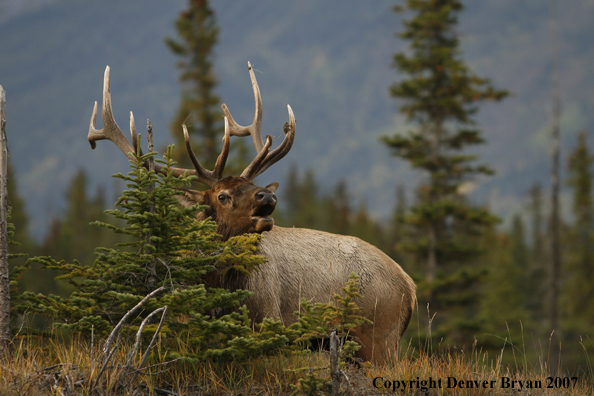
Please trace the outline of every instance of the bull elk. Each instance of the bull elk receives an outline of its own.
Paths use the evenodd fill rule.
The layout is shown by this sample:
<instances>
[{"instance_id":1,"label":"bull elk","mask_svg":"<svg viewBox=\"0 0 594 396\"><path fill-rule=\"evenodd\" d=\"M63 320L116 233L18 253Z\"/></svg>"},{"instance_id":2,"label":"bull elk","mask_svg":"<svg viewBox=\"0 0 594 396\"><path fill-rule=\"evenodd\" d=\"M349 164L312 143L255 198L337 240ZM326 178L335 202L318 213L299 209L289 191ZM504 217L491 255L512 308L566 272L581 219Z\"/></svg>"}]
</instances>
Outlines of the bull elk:
<instances>
[{"instance_id":1,"label":"bull elk","mask_svg":"<svg viewBox=\"0 0 594 396\"><path fill-rule=\"evenodd\" d=\"M374 323L359 326L353 333L362 345L357 357L378 364L389 362L402 335L409 323L415 302L415 284L399 265L377 248L355 237L337 235L309 229L275 227L271 216L277 203L276 191L278 182L262 187L256 186L252 180L286 155L293 144L296 127L293 112L288 105L289 121L284 128L285 138L279 146L270 152L272 138L268 135L264 141L261 134L262 104L259 88L252 67L248 64L255 100L255 116L252 124L246 127L237 125L225 104L221 105L225 115L225 130L222 150L212 171L203 168L191 149L187 129L183 125L186 149L195 169L191 170L177 168L173 169L178 176L186 172L197 177L197 181L209 187L206 191L186 190L179 199L183 206L207 205L208 209L199 216L210 217L217 223L218 233L225 239L246 233L262 233L259 253L267 258L267 263L261 265L259 271L249 276L228 280L227 287L240 287L255 293L246 301L252 320L261 322L265 317L278 318L286 325L295 323L301 297L316 302L328 302L346 283L351 272L359 275L363 298L358 302L364 316ZM111 103L109 70L107 66L104 77L102 119L105 128L96 130L97 101L92 114L88 139L94 150L97 140L110 139L130 158L137 140L132 112L130 118L132 144L128 141L114 120ZM230 146L230 135L243 137L250 135L258 154L240 176L222 177ZM163 166L155 163L156 171L161 171Z\"/></svg>"}]
</instances>

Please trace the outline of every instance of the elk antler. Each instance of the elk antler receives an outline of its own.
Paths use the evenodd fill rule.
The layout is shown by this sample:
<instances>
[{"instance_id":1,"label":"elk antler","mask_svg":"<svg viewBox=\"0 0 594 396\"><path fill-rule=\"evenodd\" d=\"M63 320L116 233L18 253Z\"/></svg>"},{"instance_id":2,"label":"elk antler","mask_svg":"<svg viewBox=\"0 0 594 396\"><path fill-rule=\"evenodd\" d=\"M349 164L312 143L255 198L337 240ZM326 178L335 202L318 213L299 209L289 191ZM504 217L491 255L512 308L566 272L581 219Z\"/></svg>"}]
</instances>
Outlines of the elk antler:
<instances>
[{"instance_id":1,"label":"elk antler","mask_svg":"<svg viewBox=\"0 0 594 396\"><path fill-rule=\"evenodd\" d=\"M255 101L255 112L254 119L251 125L247 126L241 126L235 122L230 112L225 104L221 105L229 123L230 135L243 137L251 135L255 147L258 153L250 165L242 172L241 177L245 177L249 179L253 179L285 156L291 148L294 141L296 126L295 118L291 107L287 105L289 116L289 123L285 123L283 130L285 134L283 142L275 149L271 152L269 152L272 141L272 136L266 135L266 143L263 142L261 130L262 124L262 102L259 87L253 71L252 65L248 61L248 68L251 78Z\"/></svg>"},{"instance_id":2,"label":"elk antler","mask_svg":"<svg viewBox=\"0 0 594 396\"><path fill-rule=\"evenodd\" d=\"M109 66L107 66L104 74L103 101L102 115L104 128L99 130L95 129L95 125L97 114L97 101L95 103L90 123L88 138L91 145L92 149L96 149L96 141L101 140L111 140L129 159L133 159L132 154L137 146L137 137L133 114L130 111L130 128L133 145L128 141L114 119L111 103ZM179 177L185 173L197 176L197 181L211 187L222 178L222 174L224 169L230 146L230 140L227 121L225 121L225 135L223 139L223 148L217 160L213 171L203 168L196 158L190 146L188 133L185 124L183 126L186 148L194 166L195 170L172 167L169 169L174 172L174 176ZM160 164L154 163L155 171L160 172L164 172L166 167Z\"/></svg>"}]
</instances>

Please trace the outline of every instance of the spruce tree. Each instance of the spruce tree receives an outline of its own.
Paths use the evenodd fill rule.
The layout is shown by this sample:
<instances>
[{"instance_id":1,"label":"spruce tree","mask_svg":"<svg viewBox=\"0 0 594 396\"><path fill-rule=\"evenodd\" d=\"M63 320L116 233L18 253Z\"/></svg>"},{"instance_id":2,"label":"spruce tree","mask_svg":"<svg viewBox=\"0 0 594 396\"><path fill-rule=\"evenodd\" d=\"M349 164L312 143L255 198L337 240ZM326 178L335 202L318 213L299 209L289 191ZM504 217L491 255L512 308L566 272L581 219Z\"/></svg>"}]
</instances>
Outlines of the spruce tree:
<instances>
[{"instance_id":1,"label":"spruce tree","mask_svg":"<svg viewBox=\"0 0 594 396\"><path fill-rule=\"evenodd\" d=\"M35 253L42 256L50 256L58 260L64 260L70 262L76 260L85 265L91 265L95 259L93 252L96 246L109 246L116 242L116 237L108 230L89 225L93 221L107 221L107 215L103 212L107 206L102 189L98 188L95 198L88 193L88 178L84 170L80 169L74 175L67 190L66 197L66 207L64 212L61 216L53 218L43 241ZM51 274L47 282L38 282L39 276L48 276L47 272L40 271L39 266L33 265L29 271L23 275L22 287L27 290L42 293L55 293L65 296L72 291L65 282L57 282L52 280L58 273Z\"/></svg>"},{"instance_id":2,"label":"spruce tree","mask_svg":"<svg viewBox=\"0 0 594 396\"><path fill-rule=\"evenodd\" d=\"M383 250L382 247L381 235L382 233L379 226L373 217L369 215L367 205L364 201L359 204L359 207L353 217L351 228L351 235L355 236Z\"/></svg>"},{"instance_id":3,"label":"spruce tree","mask_svg":"<svg viewBox=\"0 0 594 396\"><path fill-rule=\"evenodd\" d=\"M489 232L490 245L485 260L491 270L485 283L485 292L481 302L480 318L484 321L482 327L486 336L481 345L492 350L501 350L501 340L507 338L512 343L516 343L522 338L522 324L524 331L533 331L532 320L529 305L533 291L533 286L530 270L530 251L526 243L524 226L521 217L516 214L513 218L510 232L497 233L493 230Z\"/></svg>"},{"instance_id":4,"label":"spruce tree","mask_svg":"<svg viewBox=\"0 0 594 396\"><path fill-rule=\"evenodd\" d=\"M168 310L163 331L168 334L163 345L173 357L182 355L186 360L205 359L215 357L226 360L246 357L250 354L261 353L288 342L284 336L264 338L252 332L246 308L236 309L239 303L251 293L242 290L230 291L210 286L206 280L215 270L223 272L234 271L247 274L264 260L255 254L258 235L245 235L221 242L215 232L217 226L211 220L197 221L196 214L205 207L181 208L176 198L181 192L176 188L189 185L191 177L174 178L173 172L159 173L147 171L143 164L155 153L150 153L143 156L137 155L127 176L120 174L115 176L125 181L128 188L117 202L118 208L106 212L124 222L123 227L96 221L97 225L129 238L127 242L117 244L115 248L97 248L95 253L97 257L93 265L57 261L49 257L38 257L33 260L43 264L44 268L61 272L60 278L69 282L75 291L68 297L24 292L18 307L21 311L44 316L52 320L56 327L72 331L105 335L112 331L130 309L156 290L165 289L145 303L142 310L126 323L128 331L137 331L142 321L158 308L167 306ZM162 162L169 168L173 165L170 149ZM155 332L155 325L150 323L144 331ZM218 317L215 312L234 311ZM155 269L150 266L156 258L158 264Z\"/></svg>"},{"instance_id":5,"label":"spruce tree","mask_svg":"<svg viewBox=\"0 0 594 396\"><path fill-rule=\"evenodd\" d=\"M351 219L350 196L349 196L347 183L345 179L340 179L336 185L333 194L327 199L328 203L329 231L343 235L349 235L351 226Z\"/></svg>"},{"instance_id":6,"label":"spruce tree","mask_svg":"<svg viewBox=\"0 0 594 396\"><path fill-rule=\"evenodd\" d=\"M543 232L544 221L543 218L543 192L541 184L535 182L528 192L529 206L529 212L531 216L532 240L532 246L533 266L536 268L544 268L545 266L543 262L546 256L544 250L545 249L544 242L545 236Z\"/></svg>"},{"instance_id":7,"label":"spruce tree","mask_svg":"<svg viewBox=\"0 0 594 396\"><path fill-rule=\"evenodd\" d=\"M29 234L29 218L26 212L24 200L20 196L18 193L18 181L9 160L8 165L8 199L11 212L11 222L15 227L13 240L21 246L17 250L21 252L30 251L35 248L35 244Z\"/></svg>"},{"instance_id":8,"label":"spruce tree","mask_svg":"<svg viewBox=\"0 0 594 396\"><path fill-rule=\"evenodd\" d=\"M319 187L314 173L312 169L308 168L305 172L305 174L300 186L299 218L295 225L306 228L320 229L321 221L320 204L321 200L319 194Z\"/></svg>"},{"instance_id":9,"label":"spruce tree","mask_svg":"<svg viewBox=\"0 0 594 396\"><path fill-rule=\"evenodd\" d=\"M180 81L182 85L182 97L177 114L171 125L171 132L175 139L175 146L179 147L175 155L175 159L182 167L191 168L191 163L183 148L185 144L181 124L187 124L193 150L206 168L213 168L220 150L224 127L223 122L223 114L219 107L220 99L214 92L217 82L213 69L214 47L218 40L219 29L216 23L215 13L210 8L207 0L189 0L187 9L182 12L176 23L176 29L179 36L179 40L167 38L166 43L174 54L179 57L178 67L181 71Z\"/></svg>"},{"instance_id":10,"label":"spruce tree","mask_svg":"<svg viewBox=\"0 0 594 396\"><path fill-rule=\"evenodd\" d=\"M392 222L390 224L390 240L388 243L388 248L387 253L397 262L406 267L407 262L412 260L408 258L402 244L406 240L407 228L408 226L405 221L406 215L408 209L407 205L405 187L400 183L396 188L396 201L392 218Z\"/></svg>"},{"instance_id":11,"label":"spruce tree","mask_svg":"<svg viewBox=\"0 0 594 396\"><path fill-rule=\"evenodd\" d=\"M290 227L299 227L323 230L324 226L328 225L322 214L323 210L323 199L319 194L319 188L314 174L311 169L306 170L305 175L301 178L296 167L292 166L289 171L284 190L285 214L283 217L283 225Z\"/></svg>"},{"instance_id":12,"label":"spruce tree","mask_svg":"<svg viewBox=\"0 0 594 396\"><path fill-rule=\"evenodd\" d=\"M527 306L535 323L542 322L543 318L546 318L545 305L547 290L547 260L551 257L546 252L546 246L545 241L547 236L544 230L543 199L543 191L540 183L535 183L528 192L528 208L531 219L531 227L532 231L530 255L531 259L531 264L529 268L529 282L525 287L530 291L527 302Z\"/></svg>"},{"instance_id":13,"label":"spruce tree","mask_svg":"<svg viewBox=\"0 0 594 396\"><path fill-rule=\"evenodd\" d=\"M593 186L594 172L592 166L594 162L594 157L588 147L585 133L580 133L576 147L570 155L568 162L568 176L567 183L573 191L573 202L572 209L575 220L573 227L569 232L570 236L568 241L569 249L567 253L566 267L564 271L567 281L565 287L566 298L568 305L568 313L573 325L581 325L582 329L590 329L594 323L594 293L592 286L594 279L594 205Z\"/></svg>"},{"instance_id":14,"label":"spruce tree","mask_svg":"<svg viewBox=\"0 0 594 396\"><path fill-rule=\"evenodd\" d=\"M400 111L406 116L411 128L407 133L382 138L394 155L409 162L413 168L424 171L427 177L417 189L417 201L410 209L410 213L405 220L413 229L405 247L423 264L422 282L419 293L422 301L431 303L433 312L439 311L433 332L436 337L449 335L460 340L472 341L471 335L477 330L476 315L477 283L483 274L482 267L475 261L481 252L481 236L498 221L488 210L469 205L465 188L477 177L493 174L493 170L488 166L474 164L478 157L463 152L470 146L485 143L474 119L480 103L490 100L499 101L507 95L506 91L495 89L488 79L479 77L469 69L462 59L457 29L458 15L464 5L458 0L406 0L404 7L396 6L394 11L410 13L410 19L404 20L404 31L398 35L409 43L409 51L394 54L394 67L405 76L391 86L390 94L401 101Z\"/></svg>"}]
</instances>

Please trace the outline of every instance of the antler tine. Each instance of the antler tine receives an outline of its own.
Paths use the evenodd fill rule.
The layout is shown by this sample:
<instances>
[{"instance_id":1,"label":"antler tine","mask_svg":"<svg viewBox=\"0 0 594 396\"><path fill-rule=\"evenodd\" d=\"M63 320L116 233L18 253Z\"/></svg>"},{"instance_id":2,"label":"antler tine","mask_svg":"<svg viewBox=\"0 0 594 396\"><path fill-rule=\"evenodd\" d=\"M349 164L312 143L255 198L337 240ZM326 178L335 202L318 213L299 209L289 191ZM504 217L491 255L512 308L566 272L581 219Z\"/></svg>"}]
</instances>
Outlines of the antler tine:
<instances>
[{"instance_id":1,"label":"antler tine","mask_svg":"<svg viewBox=\"0 0 594 396\"><path fill-rule=\"evenodd\" d=\"M282 143L265 157L258 167L254 170L253 175L250 179L255 178L281 159L290 151L294 141L296 129L296 122L294 114L290 105L287 105L289 116L289 122L284 124L283 131L285 135Z\"/></svg>"},{"instance_id":2,"label":"antler tine","mask_svg":"<svg viewBox=\"0 0 594 396\"><path fill-rule=\"evenodd\" d=\"M139 147L138 142L138 137L135 124L134 116L132 111L130 111L130 117L129 115L130 121L130 129L132 144L135 151L138 150L140 155L140 156L144 155L141 147Z\"/></svg>"},{"instance_id":3,"label":"antler tine","mask_svg":"<svg viewBox=\"0 0 594 396\"><path fill-rule=\"evenodd\" d=\"M222 140L223 144L222 150L220 154L217 159L213 173L214 177L218 180L222 178L224 170L228 156L230 148L230 139L229 122L227 118L228 117L224 117L224 135Z\"/></svg>"},{"instance_id":4,"label":"antler tine","mask_svg":"<svg viewBox=\"0 0 594 396\"><path fill-rule=\"evenodd\" d=\"M255 112L254 119L251 125L247 126L242 126L236 123L226 105L225 104L221 105L225 115L229 120L230 132L230 136L236 136L243 137L251 135L255 148L258 153L262 150L264 143L262 139L261 129L262 125L262 102L259 88L251 63L248 61L248 69L249 71L253 89L255 102Z\"/></svg>"},{"instance_id":5,"label":"antler tine","mask_svg":"<svg viewBox=\"0 0 594 396\"><path fill-rule=\"evenodd\" d=\"M93 150L96 148L96 141L101 140L111 140L129 158L132 159L129 153L131 153L135 151L134 147L130 144L115 121L112 110L110 88L110 79L109 75L110 69L107 65L104 75L103 100L102 116L104 127L98 131L95 127L97 112L97 101L95 103L89 127L88 140ZM133 117L131 120L131 125L133 122Z\"/></svg>"},{"instance_id":6,"label":"antler tine","mask_svg":"<svg viewBox=\"0 0 594 396\"><path fill-rule=\"evenodd\" d=\"M134 147L126 138L114 119L111 102L110 85L110 67L107 66L104 74L103 101L102 116L104 127L99 130L95 128L97 113L97 102L95 102L89 128L88 140L93 150L96 148L96 141L101 140L111 140L131 161L134 157L129 153L135 153L138 141L133 113L130 111L130 125L131 137ZM196 171L185 169L172 167L170 169L177 178L187 172L189 175L197 175ZM164 171L165 166L155 163L155 171L160 172ZM141 156L143 151L140 151Z\"/></svg>"},{"instance_id":7,"label":"antler tine","mask_svg":"<svg viewBox=\"0 0 594 396\"><path fill-rule=\"evenodd\" d=\"M229 152L230 148L230 138L228 122L225 117L225 134L223 138L223 146L221 152L218 157L213 171L208 170L203 167L198 160L193 151L190 143L189 134L186 125L182 124L184 135L184 139L187 152L190 159L196 171L191 173L194 174L198 177L198 181L211 187L219 180L221 179Z\"/></svg>"},{"instance_id":8,"label":"antler tine","mask_svg":"<svg viewBox=\"0 0 594 396\"><path fill-rule=\"evenodd\" d=\"M191 144L189 138L189 134L186 125L182 124L183 131L185 144L188 155L195 169L195 174L198 178L198 181L210 187L212 187L218 179L213 176L213 172L206 169L202 166L196 157L191 147Z\"/></svg>"},{"instance_id":9,"label":"antler tine","mask_svg":"<svg viewBox=\"0 0 594 396\"><path fill-rule=\"evenodd\" d=\"M247 178L251 180L255 178L260 172L258 172L262 164L266 159L270 149L272 142L272 138L269 134L266 137L266 143L261 150L250 164L242 173L240 176Z\"/></svg>"}]
</instances>

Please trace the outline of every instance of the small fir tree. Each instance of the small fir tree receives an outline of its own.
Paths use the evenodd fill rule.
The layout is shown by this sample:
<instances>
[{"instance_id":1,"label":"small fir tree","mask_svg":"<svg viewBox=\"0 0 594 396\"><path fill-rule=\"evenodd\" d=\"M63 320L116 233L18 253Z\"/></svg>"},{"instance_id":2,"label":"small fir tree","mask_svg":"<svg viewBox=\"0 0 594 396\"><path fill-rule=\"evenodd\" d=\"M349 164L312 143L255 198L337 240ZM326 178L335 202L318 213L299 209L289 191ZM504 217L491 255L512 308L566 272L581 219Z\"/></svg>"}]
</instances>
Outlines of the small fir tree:
<instances>
[{"instance_id":1,"label":"small fir tree","mask_svg":"<svg viewBox=\"0 0 594 396\"><path fill-rule=\"evenodd\" d=\"M406 0L404 7L396 6L395 11L412 13L410 19L404 21L404 31L398 35L409 43L409 51L394 54L394 67L406 77L391 86L391 94L402 101L400 110L414 127L405 134L398 134L382 139L395 155L409 162L413 168L426 172L428 178L417 189L417 202L409 208L405 221L412 229L406 242L402 244L424 267L419 293L422 301L429 302L433 312L438 311L433 330L435 336L469 341L478 328L475 321L478 283L485 271L472 261L482 252L481 240L485 232L498 221L488 210L471 206L466 197L470 182L476 177L493 174L492 169L485 165L475 165L476 156L462 153L469 146L485 143L473 119L480 103L489 100L500 101L508 92L493 88L488 79L479 77L469 70L461 57L457 30L457 16L463 7L459 0Z\"/></svg>"},{"instance_id":2,"label":"small fir tree","mask_svg":"<svg viewBox=\"0 0 594 396\"><path fill-rule=\"evenodd\" d=\"M106 212L125 222L122 227L100 222L95 224L129 237L132 241L118 244L115 248L96 248L97 258L92 266L84 266L76 260L71 264L45 257L36 258L45 268L62 272L59 278L67 280L76 290L67 298L24 292L19 310L42 315L52 319L58 328L106 335L116 326L126 313L146 296L161 286L166 289L143 305L144 311L131 320L129 331L135 331L142 320L159 307L168 306L168 314L162 332L173 335L164 339L172 355L179 355L184 349L184 357L191 360L215 357L222 359L242 358L256 351L265 350L264 345L279 341L258 340L253 336L244 344L237 342L237 337L249 336L252 332L246 308L218 317L212 313L236 308L250 293L242 290L230 291L205 285L205 279L215 271L236 271L248 274L264 259L255 254L258 235L248 235L232 238L226 242L219 241L215 232L217 226L209 220L196 221L196 213L204 207L181 208L175 196L181 193L175 188L188 185L192 177L175 178L172 172L158 173L147 171L143 165L155 153L150 153L143 156L137 155L127 176L120 174L114 176L127 182L127 189L117 203L120 207ZM169 169L173 164L170 147L163 162ZM154 326L147 326L145 331L155 331ZM154 258L158 264L153 268Z\"/></svg>"}]
</instances>

